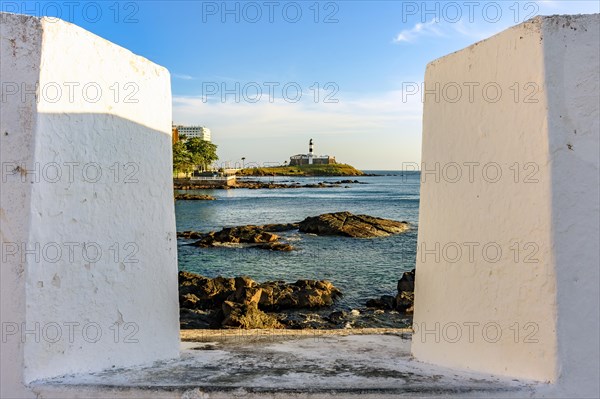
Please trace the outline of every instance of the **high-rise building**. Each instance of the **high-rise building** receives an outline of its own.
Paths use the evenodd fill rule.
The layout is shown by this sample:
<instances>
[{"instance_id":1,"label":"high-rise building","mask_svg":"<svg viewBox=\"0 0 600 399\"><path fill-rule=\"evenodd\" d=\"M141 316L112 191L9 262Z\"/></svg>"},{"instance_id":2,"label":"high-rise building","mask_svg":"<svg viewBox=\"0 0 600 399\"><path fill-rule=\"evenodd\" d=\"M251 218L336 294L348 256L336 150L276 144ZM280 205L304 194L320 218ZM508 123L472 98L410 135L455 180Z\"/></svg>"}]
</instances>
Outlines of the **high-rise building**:
<instances>
[{"instance_id":1,"label":"high-rise building","mask_svg":"<svg viewBox=\"0 0 600 399\"><path fill-rule=\"evenodd\" d=\"M192 138L197 137L205 141L211 141L211 132L208 128L201 126L188 126L178 125L174 126L177 130L179 137L184 136L189 139Z\"/></svg>"}]
</instances>

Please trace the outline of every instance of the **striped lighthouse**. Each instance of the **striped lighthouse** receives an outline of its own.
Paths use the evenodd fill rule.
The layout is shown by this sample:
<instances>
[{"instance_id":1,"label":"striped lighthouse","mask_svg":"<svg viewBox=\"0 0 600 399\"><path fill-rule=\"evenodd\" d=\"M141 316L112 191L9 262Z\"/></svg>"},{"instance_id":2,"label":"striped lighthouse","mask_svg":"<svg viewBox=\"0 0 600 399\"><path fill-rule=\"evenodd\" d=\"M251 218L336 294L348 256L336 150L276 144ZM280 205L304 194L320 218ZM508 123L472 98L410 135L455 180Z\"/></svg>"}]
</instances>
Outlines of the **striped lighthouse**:
<instances>
[{"instance_id":1,"label":"striped lighthouse","mask_svg":"<svg viewBox=\"0 0 600 399\"><path fill-rule=\"evenodd\" d=\"M311 138L309 142L309 147L308 160L308 164L311 165L313 164L313 139Z\"/></svg>"}]
</instances>

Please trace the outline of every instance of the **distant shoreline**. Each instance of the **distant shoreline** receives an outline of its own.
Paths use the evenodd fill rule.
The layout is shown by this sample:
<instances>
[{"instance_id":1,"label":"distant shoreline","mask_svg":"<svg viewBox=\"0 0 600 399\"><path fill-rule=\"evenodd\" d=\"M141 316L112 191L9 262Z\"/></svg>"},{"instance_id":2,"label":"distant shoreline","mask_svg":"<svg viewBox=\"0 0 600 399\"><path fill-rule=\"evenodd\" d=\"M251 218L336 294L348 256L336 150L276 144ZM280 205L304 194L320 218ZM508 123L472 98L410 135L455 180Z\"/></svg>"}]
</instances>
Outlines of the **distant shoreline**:
<instances>
[{"instance_id":1,"label":"distant shoreline","mask_svg":"<svg viewBox=\"0 0 600 399\"><path fill-rule=\"evenodd\" d=\"M277 176L300 177L321 177L344 176L368 176L368 175L350 165L344 164L326 164L322 165L309 165L287 166L244 168L237 173L238 176Z\"/></svg>"},{"instance_id":2,"label":"distant shoreline","mask_svg":"<svg viewBox=\"0 0 600 399\"><path fill-rule=\"evenodd\" d=\"M265 182L254 180L237 181L236 183L231 185L214 183L203 181L196 181L188 179L174 179L173 184L174 190L178 190L225 189L285 189L316 188L331 188L340 187L349 188L348 184L368 184L355 180L344 180L303 184Z\"/></svg>"}]
</instances>

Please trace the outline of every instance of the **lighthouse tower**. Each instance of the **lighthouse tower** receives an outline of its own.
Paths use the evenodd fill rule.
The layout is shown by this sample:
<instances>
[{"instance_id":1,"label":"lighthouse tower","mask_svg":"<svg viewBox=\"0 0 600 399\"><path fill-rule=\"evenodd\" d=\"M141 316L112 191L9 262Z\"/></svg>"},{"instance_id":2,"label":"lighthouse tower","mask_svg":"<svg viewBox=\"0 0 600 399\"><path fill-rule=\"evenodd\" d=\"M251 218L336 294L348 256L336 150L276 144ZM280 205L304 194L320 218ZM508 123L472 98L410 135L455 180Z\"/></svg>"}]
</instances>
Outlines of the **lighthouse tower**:
<instances>
[{"instance_id":1,"label":"lighthouse tower","mask_svg":"<svg viewBox=\"0 0 600 399\"><path fill-rule=\"evenodd\" d=\"M313 164L313 139L311 138L309 142L309 147L308 160L308 164L311 165Z\"/></svg>"}]
</instances>

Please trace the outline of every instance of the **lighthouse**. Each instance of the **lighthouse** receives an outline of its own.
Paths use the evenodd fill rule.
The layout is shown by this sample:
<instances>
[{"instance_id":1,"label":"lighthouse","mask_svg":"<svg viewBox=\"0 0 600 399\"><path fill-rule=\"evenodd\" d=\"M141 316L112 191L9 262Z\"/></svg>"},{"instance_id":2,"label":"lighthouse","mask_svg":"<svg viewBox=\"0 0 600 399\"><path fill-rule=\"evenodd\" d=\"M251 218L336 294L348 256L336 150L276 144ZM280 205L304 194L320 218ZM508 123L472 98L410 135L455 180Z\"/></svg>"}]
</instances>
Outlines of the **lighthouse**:
<instances>
[{"instance_id":1,"label":"lighthouse","mask_svg":"<svg viewBox=\"0 0 600 399\"><path fill-rule=\"evenodd\" d=\"M311 165L313 164L313 139L311 138L309 142L309 147L308 160L308 164Z\"/></svg>"}]
</instances>

